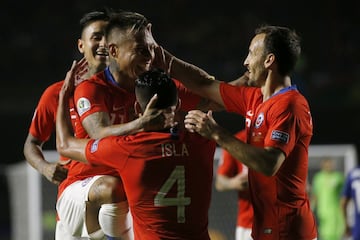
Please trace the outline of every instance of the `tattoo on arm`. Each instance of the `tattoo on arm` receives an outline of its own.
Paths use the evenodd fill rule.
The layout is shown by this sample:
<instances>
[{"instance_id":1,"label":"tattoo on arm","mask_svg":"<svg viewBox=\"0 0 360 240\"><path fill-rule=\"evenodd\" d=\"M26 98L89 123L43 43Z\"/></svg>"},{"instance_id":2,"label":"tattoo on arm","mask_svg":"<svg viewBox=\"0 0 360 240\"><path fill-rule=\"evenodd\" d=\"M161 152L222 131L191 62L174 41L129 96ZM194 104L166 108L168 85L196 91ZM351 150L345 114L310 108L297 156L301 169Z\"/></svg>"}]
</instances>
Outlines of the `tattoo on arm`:
<instances>
[{"instance_id":1,"label":"tattoo on arm","mask_svg":"<svg viewBox=\"0 0 360 240\"><path fill-rule=\"evenodd\" d=\"M82 122L83 127L84 127L88 134L91 138L100 138L102 135L102 129L108 126L110 126L110 119L108 114L104 112L96 112L86 117Z\"/></svg>"}]
</instances>

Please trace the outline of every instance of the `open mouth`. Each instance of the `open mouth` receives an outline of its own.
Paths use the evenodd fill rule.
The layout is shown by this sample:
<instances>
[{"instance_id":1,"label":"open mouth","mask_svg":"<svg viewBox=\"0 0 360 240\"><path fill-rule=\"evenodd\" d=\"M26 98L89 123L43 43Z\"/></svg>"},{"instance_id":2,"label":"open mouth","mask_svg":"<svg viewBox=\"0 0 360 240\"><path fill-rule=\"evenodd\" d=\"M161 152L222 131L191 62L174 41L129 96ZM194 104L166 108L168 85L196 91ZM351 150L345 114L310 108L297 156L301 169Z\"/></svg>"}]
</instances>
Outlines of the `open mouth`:
<instances>
[{"instance_id":1,"label":"open mouth","mask_svg":"<svg viewBox=\"0 0 360 240\"><path fill-rule=\"evenodd\" d=\"M103 49L100 49L96 51L96 55L100 56L105 57L109 56L109 53L107 49L101 48Z\"/></svg>"},{"instance_id":2,"label":"open mouth","mask_svg":"<svg viewBox=\"0 0 360 240\"><path fill-rule=\"evenodd\" d=\"M108 52L97 52L96 55L103 57L108 57L109 56Z\"/></svg>"}]
</instances>

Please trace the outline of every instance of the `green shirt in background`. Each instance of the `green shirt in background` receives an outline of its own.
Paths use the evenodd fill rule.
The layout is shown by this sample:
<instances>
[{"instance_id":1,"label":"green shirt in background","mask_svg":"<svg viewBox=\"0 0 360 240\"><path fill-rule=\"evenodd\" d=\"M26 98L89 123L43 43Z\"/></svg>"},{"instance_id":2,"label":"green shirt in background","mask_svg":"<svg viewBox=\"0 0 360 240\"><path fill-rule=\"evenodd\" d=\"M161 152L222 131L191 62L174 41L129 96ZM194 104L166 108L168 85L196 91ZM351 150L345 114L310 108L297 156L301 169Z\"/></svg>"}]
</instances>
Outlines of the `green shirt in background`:
<instances>
[{"instance_id":1,"label":"green shirt in background","mask_svg":"<svg viewBox=\"0 0 360 240\"><path fill-rule=\"evenodd\" d=\"M340 207L340 201L341 193L344 182L344 176L341 172L335 171L318 171L314 176L312 184L312 200L313 208L317 217L318 223L318 227L319 239L324 240L337 240L342 239L343 234L345 225Z\"/></svg>"}]
</instances>

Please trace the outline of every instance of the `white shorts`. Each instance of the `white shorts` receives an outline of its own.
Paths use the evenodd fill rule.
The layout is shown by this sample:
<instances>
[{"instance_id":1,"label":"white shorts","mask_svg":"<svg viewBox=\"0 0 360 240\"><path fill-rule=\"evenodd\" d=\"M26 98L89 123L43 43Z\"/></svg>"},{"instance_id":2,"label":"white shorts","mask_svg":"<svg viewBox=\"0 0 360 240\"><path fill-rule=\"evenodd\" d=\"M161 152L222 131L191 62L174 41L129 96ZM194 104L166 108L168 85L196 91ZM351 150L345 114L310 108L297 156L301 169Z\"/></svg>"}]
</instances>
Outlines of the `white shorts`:
<instances>
[{"instance_id":1,"label":"white shorts","mask_svg":"<svg viewBox=\"0 0 360 240\"><path fill-rule=\"evenodd\" d=\"M236 228L236 240L253 240L251 236L251 228L246 228L238 226Z\"/></svg>"},{"instance_id":2,"label":"white shorts","mask_svg":"<svg viewBox=\"0 0 360 240\"><path fill-rule=\"evenodd\" d=\"M66 187L65 189L57 201L56 208L57 213L59 217L56 227L56 240L66 240L60 236L70 235L76 237L89 237L86 227L85 220L86 201L88 201L88 197L89 191L94 182L103 175L97 175L99 176L90 177L83 180L77 181ZM75 239L80 239L78 238L72 238Z\"/></svg>"}]
</instances>

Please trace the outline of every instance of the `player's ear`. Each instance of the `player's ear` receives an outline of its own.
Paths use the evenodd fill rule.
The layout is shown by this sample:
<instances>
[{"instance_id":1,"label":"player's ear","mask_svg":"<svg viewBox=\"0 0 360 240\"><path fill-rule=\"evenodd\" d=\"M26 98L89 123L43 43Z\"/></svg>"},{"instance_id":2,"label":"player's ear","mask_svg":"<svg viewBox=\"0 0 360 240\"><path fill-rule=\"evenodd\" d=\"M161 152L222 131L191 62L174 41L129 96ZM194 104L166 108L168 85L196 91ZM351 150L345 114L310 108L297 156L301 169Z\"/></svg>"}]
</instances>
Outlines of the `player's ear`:
<instances>
[{"instance_id":1,"label":"player's ear","mask_svg":"<svg viewBox=\"0 0 360 240\"><path fill-rule=\"evenodd\" d=\"M78 39L78 44L77 42L79 52L83 54L84 52L83 47L84 45L82 39Z\"/></svg>"},{"instance_id":2,"label":"player's ear","mask_svg":"<svg viewBox=\"0 0 360 240\"><path fill-rule=\"evenodd\" d=\"M271 53L266 56L264 64L266 68L270 67L272 64L273 63L275 62L275 55Z\"/></svg>"},{"instance_id":3,"label":"player's ear","mask_svg":"<svg viewBox=\"0 0 360 240\"><path fill-rule=\"evenodd\" d=\"M151 32L152 28L152 24L150 23L148 23L146 27L147 30Z\"/></svg>"},{"instance_id":4,"label":"player's ear","mask_svg":"<svg viewBox=\"0 0 360 240\"><path fill-rule=\"evenodd\" d=\"M134 106L134 110L136 115L140 117L142 114L142 110L140 105L138 101L135 101Z\"/></svg>"},{"instance_id":5,"label":"player's ear","mask_svg":"<svg viewBox=\"0 0 360 240\"><path fill-rule=\"evenodd\" d=\"M115 44L109 44L109 55L113 56L111 57L115 57L117 56L118 48Z\"/></svg>"}]
</instances>

